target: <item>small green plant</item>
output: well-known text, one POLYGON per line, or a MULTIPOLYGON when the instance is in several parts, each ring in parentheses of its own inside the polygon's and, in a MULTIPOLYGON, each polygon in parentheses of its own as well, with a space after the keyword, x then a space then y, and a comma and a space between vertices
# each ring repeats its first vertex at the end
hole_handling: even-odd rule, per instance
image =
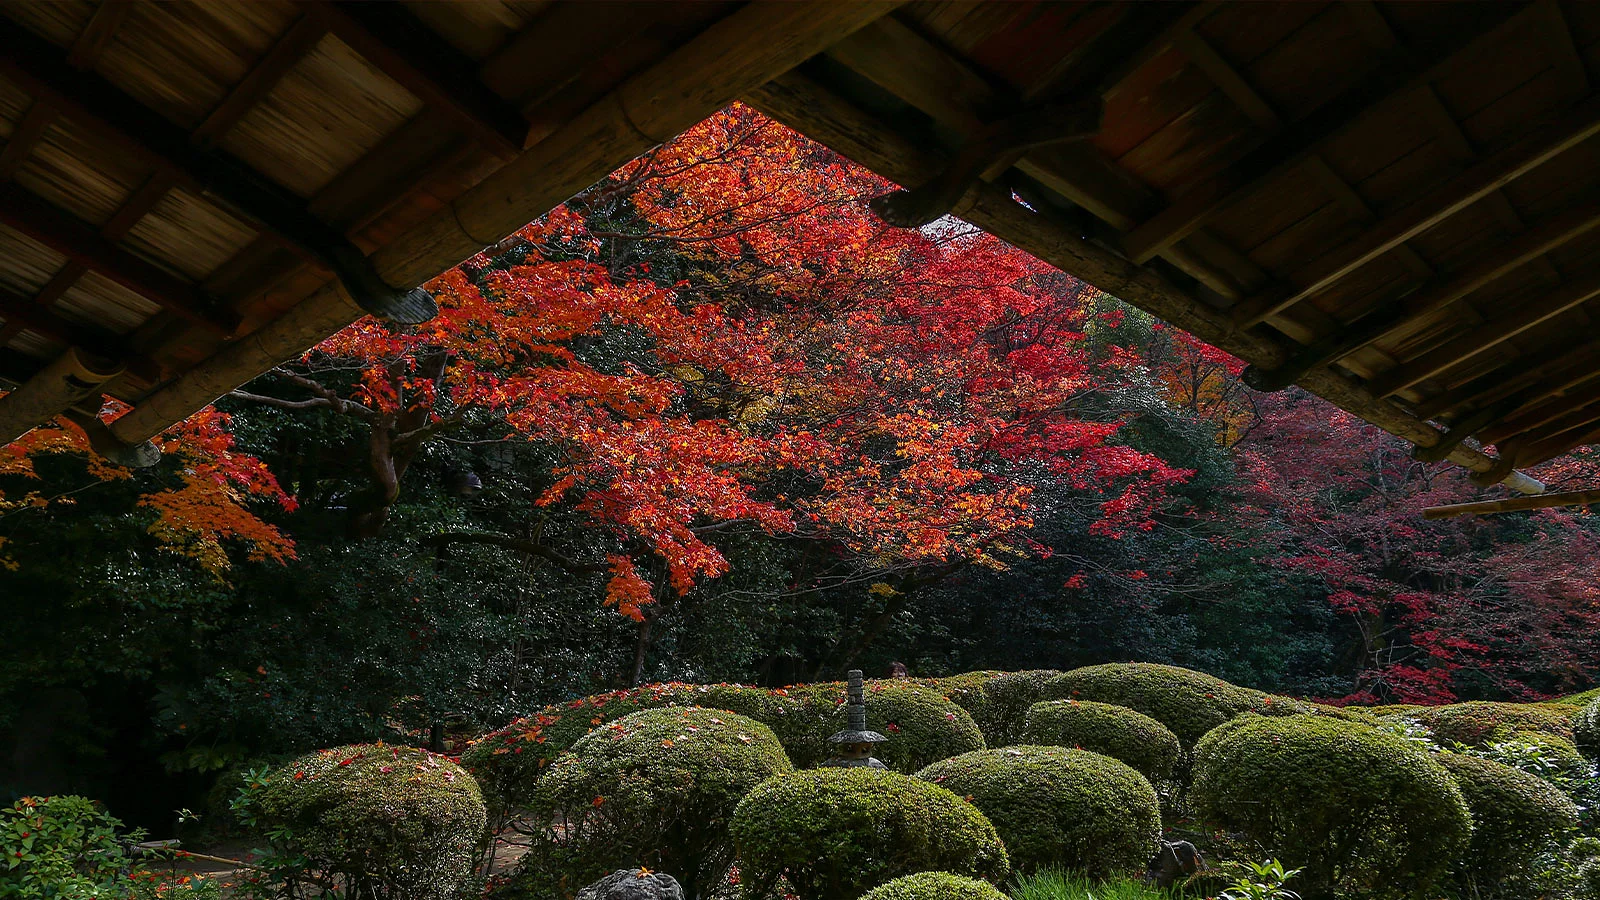
POLYGON ((119 836, 122 823, 95 802, 79 796, 61 795, 52 797, 24 797, 0 812, 0 851, 5 858, 0 870, 0 898, 27 900, 35 898, 84 898, 123 896, 131 891, 130 871, 133 864, 128 848, 145 836, 138 829, 119 836))
POLYGON ((1012 900, 1172 900, 1180 896, 1130 879, 1122 878, 1103 881, 1091 879, 1079 873, 1071 873, 1058 870, 1044 870, 1017 878, 1007 891, 1012 900))
POLYGON ((1283 887, 1289 880, 1298 875, 1301 869, 1287 869, 1278 859, 1271 859, 1264 862, 1247 862, 1248 872, 1240 876, 1225 889, 1220 896, 1220 900, 1300 900, 1299 893, 1283 887))

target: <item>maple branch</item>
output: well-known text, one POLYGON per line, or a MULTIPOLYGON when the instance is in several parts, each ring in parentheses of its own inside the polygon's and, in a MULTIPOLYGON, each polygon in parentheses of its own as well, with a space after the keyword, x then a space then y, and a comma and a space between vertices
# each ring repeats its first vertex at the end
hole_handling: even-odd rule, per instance
POLYGON ((338 413, 352 415, 371 420, 372 410, 351 401, 319 397, 305 400, 296 401, 267 396, 236 389, 230 392, 228 396, 278 408, 292 410, 319 409, 330 409, 338 413))
POLYGON ((609 567, 606 563, 581 563, 562 554, 537 541, 517 538, 508 535, 480 532, 453 532, 434 535, 423 540, 423 545, 441 549, 455 543, 484 544, 536 555, 556 564, 567 571, 575 573, 598 573, 607 571, 609 567))

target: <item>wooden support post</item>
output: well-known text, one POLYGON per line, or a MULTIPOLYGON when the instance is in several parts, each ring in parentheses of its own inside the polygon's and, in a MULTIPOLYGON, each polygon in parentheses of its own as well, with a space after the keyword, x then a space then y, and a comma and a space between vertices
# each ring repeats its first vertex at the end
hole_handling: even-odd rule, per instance
MULTIPOLYGON (((1289 356, 1287 349, 1266 335, 1232 329, 1226 314, 1189 296, 1156 273, 1083 237, 1081 231, 1021 206, 1001 187, 982 183, 969 193, 955 214, 990 233, 1253 364, 1274 368, 1289 356)), ((898 183, 915 183, 940 169, 943 161, 891 130, 883 123, 800 74, 791 73, 744 97, 747 103, 898 183)), ((1387 403, 1374 400, 1351 380, 1325 370, 1309 375, 1303 385, 1341 408, 1415 444, 1431 445, 1440 439, 1439 431, 1387 403)), ((1456 446, 1446 458, 1475 471, 1489 471, 1497 460, 1470 447, 1456 446)), ((1515 489, 1535 494, 1544 488, 1538 481, 1515 472, 1506 481, 1515 489)))
POLYGON ((1392 396, 1469 359, 1600 295, 1600 272, 1561 286, 1545 297, 1511 308, 1511 312, 1478 326, 1413 360, 1379 374, 1369 381, 1368 388, 1376 396, 1382 398, 1392 396))
POLYGON ((1588 505, 1600 502, 1600 490, 1553 493, 1531 496, 1430 507, 1423 509, 1423 518, 1431 520, 1442 519, 1466 515, 1484 515, 1537 509, 1588 505))
POLYGON ((122 368, 114 362, 100 359, 74 349, 70 349, 0 400, 0 446, 7 444, 61 414, 69 408, 95 395, 101 385, 120 374, 122 368))
MULTIPOLYGON (((894 3, 838 3, 816 0, 808 2, 746 4, 653 66, 631 78, 457 200, 370 257, 388 284, 415 284, 461 261, 526 224, 658 142, 667 140, 756 87, 775 78, 893 8, 894 3)), ((358 318, 361 310, 341 291, 331 286, 311 296, 283 316, 229 346, 146 399, 111 425, 115 437, 134 445, 153 436, 287 358, 291 358, 358 318)))
POLYGON ((1380 221, 1374 228, 1320 259, 1307 283, 1296 287, 1281 287, 1249 299, 1233 308, 1230 316, 1239 328, 1251 327, 1327 289, 1351 273, 1600 132, 1600 96, 1577 106, 1555 121, 1530 132, 1404 208, 1380 221))

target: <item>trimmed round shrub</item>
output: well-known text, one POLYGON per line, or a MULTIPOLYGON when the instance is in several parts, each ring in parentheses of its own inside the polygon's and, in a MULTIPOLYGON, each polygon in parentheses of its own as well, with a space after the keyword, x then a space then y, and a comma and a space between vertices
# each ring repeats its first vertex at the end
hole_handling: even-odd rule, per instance
POLYGON ((701 895, 723 880, 734 858, 728 829, 735 807, 752 788, 771 777, 794 771, 774 733, 761 723, 729 711, 698 708, 665 708, 636 712, 589 732, 552 766, 540 781, 531 810, 535 821, 548 824, 543 836, 550 849, 542 854, 553 876, 566 878, 566 886, 574 890, 620 867, 641 865, 676 876, 690 897, 701 895))
POLYGON ((963 877, 944 872, 923 872, 895 879, 874 889, 862 896, 861 900, 1006 900, 1006 895, 987 882, 963 877))
POLYGON ((981 729, 981 723, 987 715, 988 698, 983 686, 991 679, 1001 674, 998 670, 985 670, 935 678, 913 679, 912 683, 934 690, 966 710, 981 729))
MULTIPOLYGON (((878 746, 875 755, 891 770, 908 774, 941 759, 984 748, 983 737, 969 713, 937 691, 903 680, 867 681, 865 688, 868 728, 883 734, 890 740, 878 746)), ((833 756, 834 748, 827 738, 847 727, 846 686, 841 682, 789 687, 781 705, 782 721, 774 728, 798 768, 818 766, 833 756)))
POLYGON ((1573 726, 1576 746, 1585 755, 1591 759, 1600 760, 1600 696, 1586 706, 1574 717, 1573 726))
POLYGON ((1021 742, 1026 714, 1032 705, 1046 699, 1046 685, 1061 672, 1054 670, 1031 670, 997 675, 985 682, 983 688, 986 699, 982 715, 973 715, 989 747, 997 747, 1021 742))
POLYGON ((478 781, 492 816, 499 819, 532 801, 539 779, 553 762, 593 728, 643 709, 690 705, 693 686, 677 683, 665 683, 587 696, 563 704, 547 706, 543 710, 517 720, 474 741, 461 756, 461 763, 478 781))
POLYGON ((1085 667, 1067 672, 1051 680, 1047 686, 1047 699, 1073 699, 1105 703, 1130 708, 1160 721, 1187 747, 1191 747, 1211 729, 1247 711, 1270 713, 1277 699, 1263 693, 1239 687, 1210 675, 1179 667, 1146 663, 1116 663, 1085 667))
POLYGON ((1157 720, 1128 708, 1089 701, 1060 700, 1037 703, 1027 711, 1022 738, 1027 744, 1074 747, 1111 757, 1132 767, 1154 783, 1163 783, 1170 780, 1181 755, 1181 746, 1176 736, 1157 720))
POLYGON ((1016 746, 970 753, 932 764, 916 776, 967 798, 995 824, 1016 871, 1026 873, 1049 867, 1065 867, 1099 879, 1137 868, 1147 862, 1161 830, 1159 798, 1148 780, 1131 767, 1110 757, 1082 750, 1051 746, 1016 746))
POLYGON ((1447 771, 1426 752, 1399 737, 1362 724, 1309 715, 1274 718, 1249 715, 1215 730, 1198 744, 1192 797, 1201 816, 1228 830, 1239 831, 1273 851, 1289 867, 1304 868, 1295 886, 1308 900, 1332 896, 1417 897, 1440 878, 1470 837, 1471 820, 1461 792, 1447 771))
POLYGON ((1443 753, 1436 758, 1447 769, 1460 788, 1474 822, 1470 848, 1464 859, 1464 873, 1479 884, 1495 885, 1530 867, 1531 861, 1559 835, 1576 825, 1580 810, 1563 792, 1542 778, 1494 761, 1465 754, 1443 753))
POLYGON ((304 880, 308 874, 354 891, 356 885, 418 900, 452 900, 470 881, 477 849, 486 832, 486 811, 478 786, 470 774, 448 758, 422 750, 379 743, 326 749, 300 757, 247 786, 241 803, 248 822, 271 836, 278 855, 302 859, 299 871, 279 873, 304 880))
POLYGON ((1008 855, 994 827, 974 805, 942 787, 901 774, 862 768, 827 768, 771 779, 756 787, 736 808, 732 829, 743 883, 750 896, 769 896, 782 878, 799 900, 854 900, 867 890, 901 876, 924 871, 944 871, 999 882, 1009 873, 1008 855))
POLYGON ((1428 728, 1435 741, 1444 746, 1460 743, 1472 747, 1482 747, 1495 740, 1501 740, 1530 732, 1556 736, 1570 741, 1574 735, 1570 711, 1527 704, 1481 701, 1474 701, 1443 706, 1414 709, 1408 714, 1428 728))

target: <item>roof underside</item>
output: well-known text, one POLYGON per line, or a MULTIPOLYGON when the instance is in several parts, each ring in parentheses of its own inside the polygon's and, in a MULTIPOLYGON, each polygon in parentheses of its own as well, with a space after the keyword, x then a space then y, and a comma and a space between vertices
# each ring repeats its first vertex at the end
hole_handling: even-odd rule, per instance
MULTIPOLYGON (((1296 383, 1426 449, 1486 474, 1486 483, 1600 439, 1600 342, 1592 338, 1600 295, 1600 107, 1589 74, 1600 51, 1600 5, 1576 3, 910 3, 734 90, 757 107, 904 185, 920 185, 997 124, 1078 100, 1104 104, 1092 138, 997 154, 953 210, 981 227, 1250 361, 1249 381, 1266 389, 1296 383)), ((21 382, 73 347, 122 364, 104 390, 135 407, 302 303, 334 279, 319 240, 347 239, 382 262, 383 250, 452 210, 460 221, 475 188, 635 81, 706 43, 773 45, 778 36, 730 27, 738 3, 418 2, 389 7, 283 3, 6 2, 0 9, 19 25, 0 41, 0 376, 21 382)), ((622 145, 594 149, 603 172, 631 155, 622 145)), ((681 92, 715 99, 678 68, 681 92)), ((430 257, 433 272, 459 260, 430 257)))

